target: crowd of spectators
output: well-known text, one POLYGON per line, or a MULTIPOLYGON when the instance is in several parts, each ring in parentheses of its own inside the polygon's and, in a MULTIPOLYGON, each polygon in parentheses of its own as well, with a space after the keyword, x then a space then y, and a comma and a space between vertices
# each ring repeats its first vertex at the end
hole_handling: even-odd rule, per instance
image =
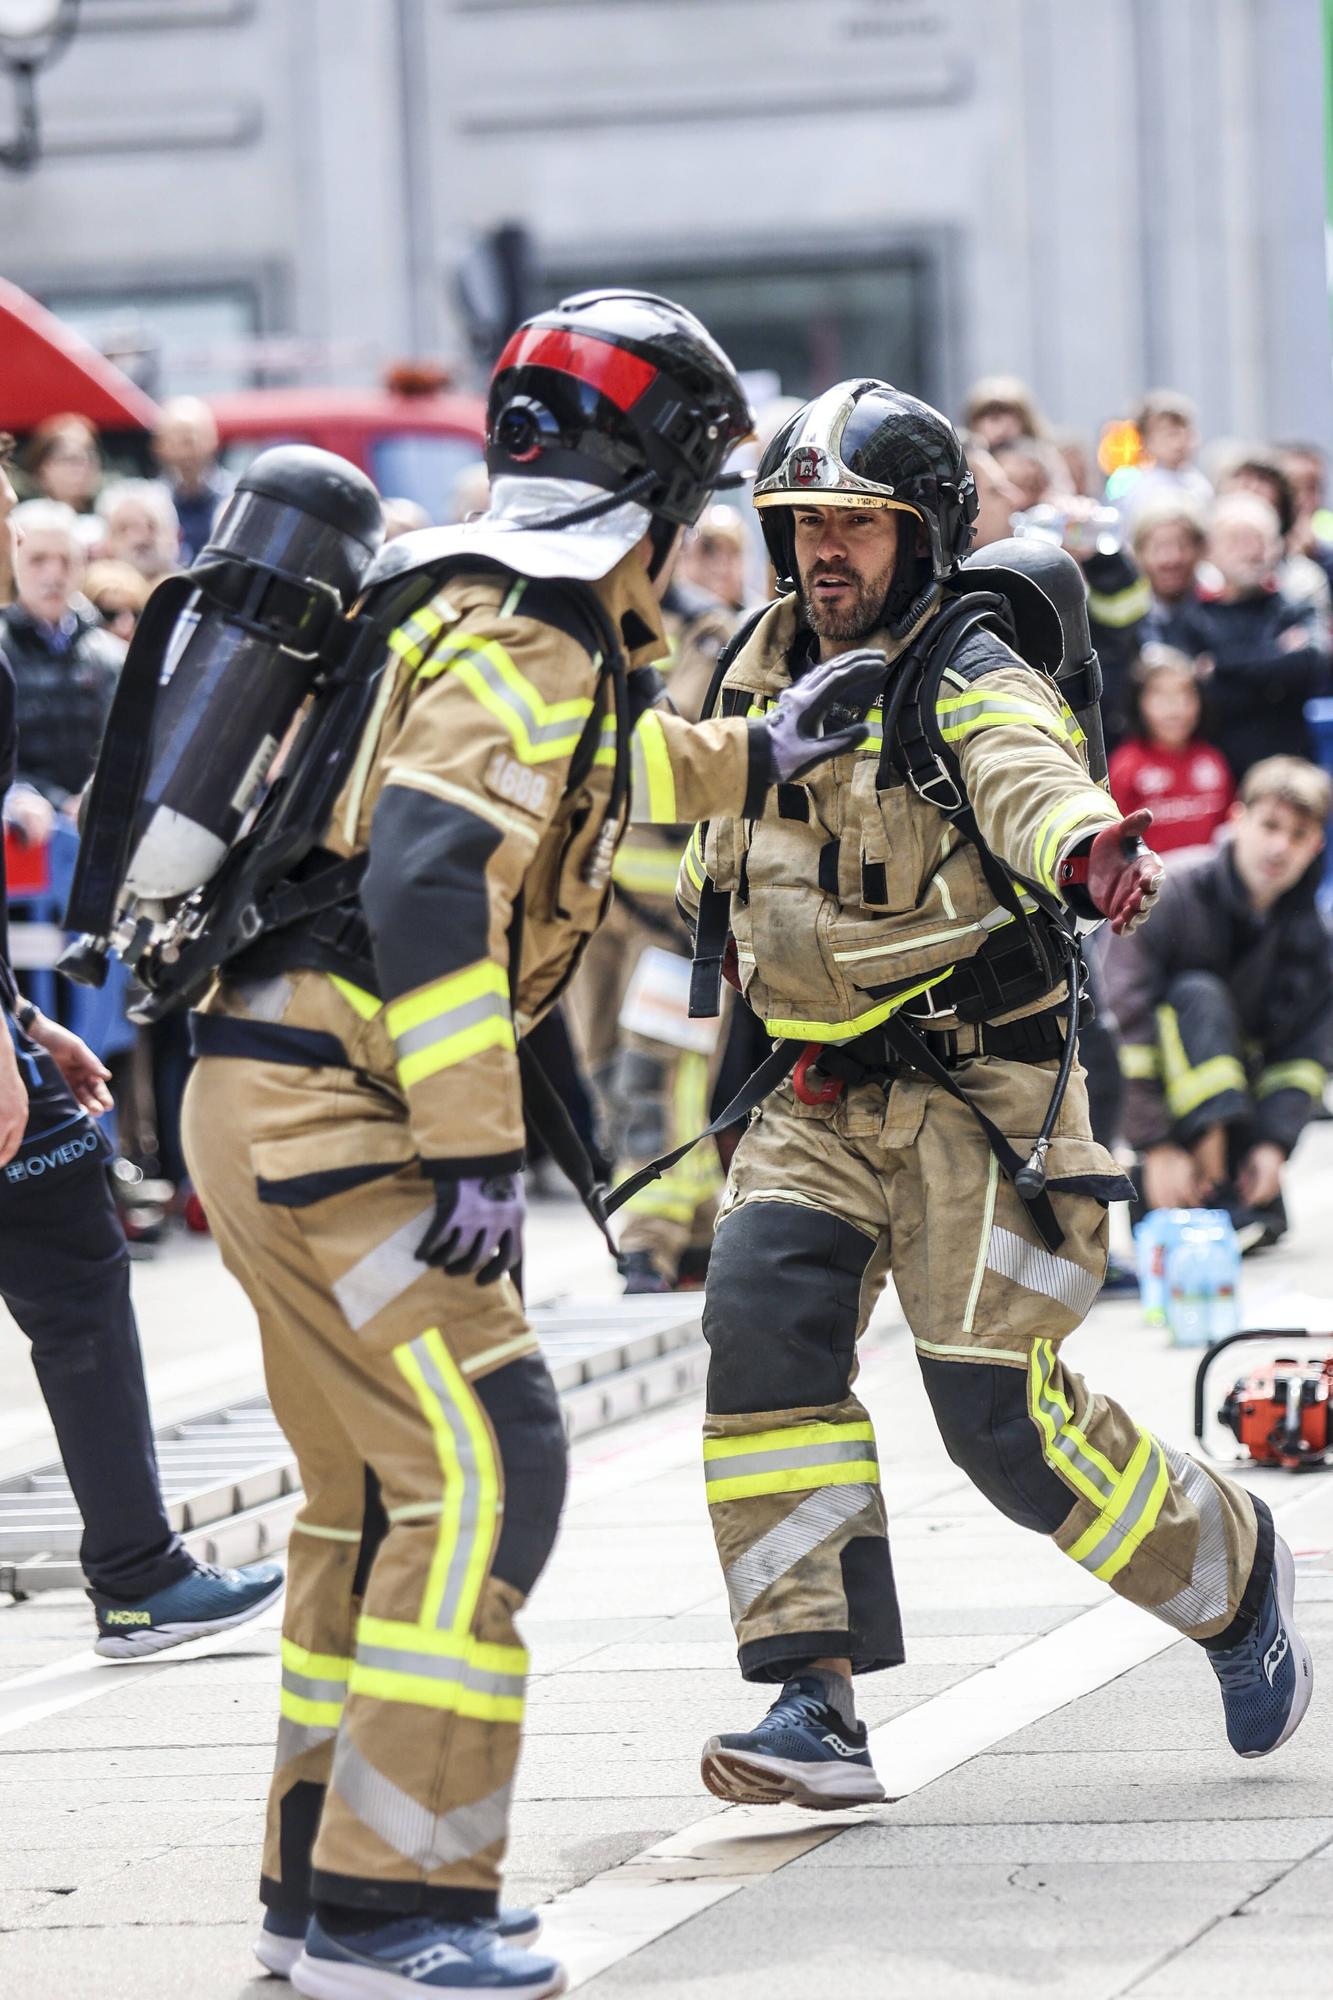
POLYGON ((1333 516, 1327 509, 1325 456, 1314 444, 1223 440, 1205 448, 1191 400, 1165 388, 1148 394, 1101 467, 1076 439, 1052 429, 1021 380, 992 376, 974 386, 962 413, 979 494, 978 542, 987 545, 1015 532, 1057 539, 1083 567, 1091 621, 1104 675, 1103 716, 1112 793, 1124 813, 1152 808, 1152 844, 1168 863, 1167 891, 1143 936, 1098 940, 1093 952, 1100 1018, 1082 1048, 1103 1137, 1132 1151, 1144 1206, 1216 1204, 1230 1209, 1245 1247, 1274 1241, 1286 1230, 1282 1171, 1306 1123, 1321 1112, 1333 1041, 1329 932, 1319 901, 1330 794, 1309 705, 1331 689, 1333 516))

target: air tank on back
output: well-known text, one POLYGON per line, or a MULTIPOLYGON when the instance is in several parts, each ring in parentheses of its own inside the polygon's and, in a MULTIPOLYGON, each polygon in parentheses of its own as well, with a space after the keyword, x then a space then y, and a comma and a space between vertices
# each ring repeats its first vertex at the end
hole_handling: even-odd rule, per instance
POLYGON ((329 451, 287 444, 261 453, 239 480, 196 564, 202 586, 177 619, 162 664, 149 773, 135 821, 124 893, 144 904, 171 905, 209 881, 242 829, 296 713, 318 676, 320 641, 357 595, 358 583, 383 540, 383 512, 374 486, 358 468, 329 451))

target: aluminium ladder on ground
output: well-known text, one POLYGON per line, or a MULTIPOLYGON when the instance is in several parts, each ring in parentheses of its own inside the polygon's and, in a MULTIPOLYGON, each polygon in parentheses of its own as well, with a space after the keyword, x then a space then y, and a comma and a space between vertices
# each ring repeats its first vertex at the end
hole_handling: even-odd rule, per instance
MULTIPOLYGON (((229 1567, 282 1550, 302 1500, 296 1462, 265 1396, 257 1395, 160 1428, 155 1439, 170 1522, 199 1559, 229 1567)), ((529 1314, 559 1392, 567 1434, 572 1441, 675 1400, 703 1386, 708 1354, 700 1336, 701 1294, 558 1300, 529 1314)), ((0 1592, 20 1598, 41 1590, 81 1587, 84 1581, 78 1559, 81 1523, 66 1476, 58 1460, 0 1480, 0 1592)))

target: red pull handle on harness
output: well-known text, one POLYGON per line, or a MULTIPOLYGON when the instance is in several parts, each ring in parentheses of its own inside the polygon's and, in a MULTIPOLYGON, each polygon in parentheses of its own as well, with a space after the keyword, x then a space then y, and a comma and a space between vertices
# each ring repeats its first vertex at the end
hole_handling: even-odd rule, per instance
POLYGON ((815 1084, 810 1081, 809 1072, 817 1066, 821 1050, 821 1044, 811 1043, 806 1045, 797 1061, 792 1075, 793 1089, 798 1100, 809 1106, 829 1104, 837 1100, 845 1088, 842 1079, 827 1076, 815 1084))

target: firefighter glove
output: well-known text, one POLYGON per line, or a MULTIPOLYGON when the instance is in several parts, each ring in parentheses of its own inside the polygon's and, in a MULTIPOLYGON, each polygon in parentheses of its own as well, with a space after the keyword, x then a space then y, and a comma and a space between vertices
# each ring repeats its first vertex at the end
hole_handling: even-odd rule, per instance
POLYGON ((521 1262, 525 1201, 522 1179, 517 1173, 492 1176, 436 1179, 436 1212, 416 1250, 418 1260, 444 1270, 450 1276, 474 1275, 480 1285, 492 1284, 521 1262))
POLYGON ((1153 820, 1152 812, 1144 807, 1088 839, 1084 838, 1061 860, 1057 882, 1066 901, 1076 910, 1084 896, 1094 912, 1107 918, 1115 935, 1131 932, 1148 919, 1165 874, 1160 859, 1141 839, 1153 820))
POLYGON ((800 777, 828 759, 855 750, 869 733, 862 716, 882 689, 887 668, 887 656, 879 649, 857 648, 811 669, 783 693, 763 722, 770 742, 770 782, 784 783, 800 777))

